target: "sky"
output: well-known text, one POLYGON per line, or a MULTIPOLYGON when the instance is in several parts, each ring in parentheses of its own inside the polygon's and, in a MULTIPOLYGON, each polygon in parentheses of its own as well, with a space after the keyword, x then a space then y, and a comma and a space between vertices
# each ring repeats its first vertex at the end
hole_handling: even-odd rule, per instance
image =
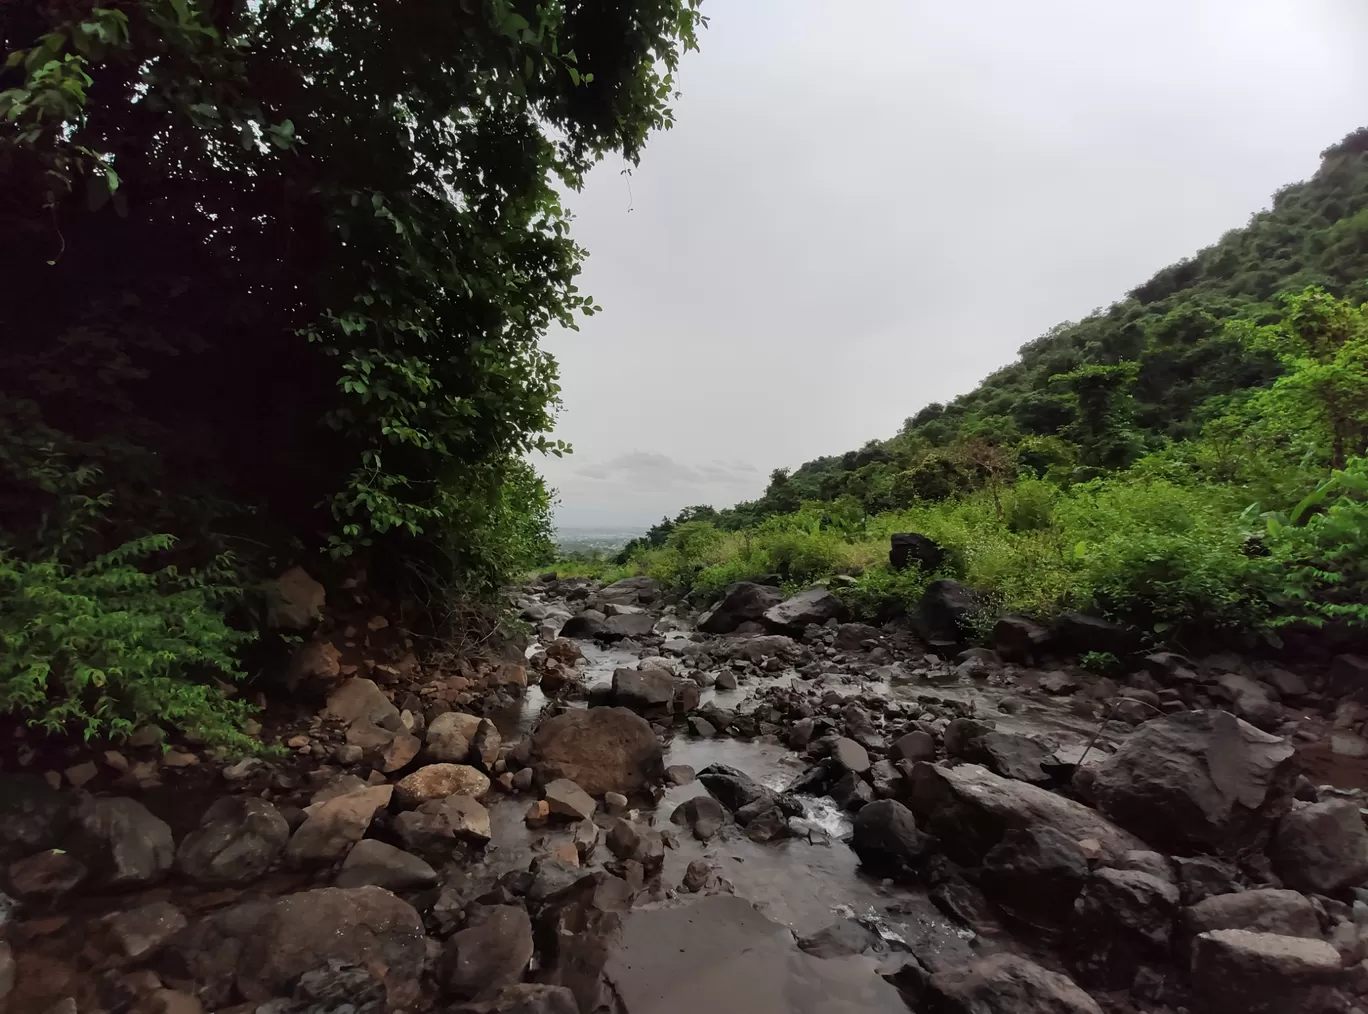
POLYGON ((574 455, 536 463, 559 493, 561 526, 648 524, 693 503, 723 506, 759 495, 771 470, 892 436, 921 406, 965 392, 1051 326, 1107 306, 1158 270, 1244 224, 1280 186, 1311 176, 1323 149, 1368 121, 1368 3, 1359 0, 838 0, 703 0, 710 26, 681 66, 675 128, 653 137, 630 176, 620 158, 603 163, 569 199, 576 238, 590 253, 580 285, 604 308, 574 331, 552 333, 545 342, 561 364, 563 400, 555 435, 573 444, 574 455))

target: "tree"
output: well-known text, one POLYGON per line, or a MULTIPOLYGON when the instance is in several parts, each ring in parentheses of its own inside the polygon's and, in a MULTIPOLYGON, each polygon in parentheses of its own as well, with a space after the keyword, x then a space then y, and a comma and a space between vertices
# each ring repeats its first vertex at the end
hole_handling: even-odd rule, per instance
POLYGON ((1272 415, 1284 418, 1290 427, 1311 435, 1328 455, 1331 468, 1343 469, 1349 456, 1362 456, 1368 449, 1368 304, 1356 306, 1348 300, 1336 298, 1318 286, 1284 298, 1285 315, 1279 324, 1258 327, 1247 321, 1231 324, 1232 332, 1253 349, 1272 352, 1285 371, 1260 399, 1260 408, 1272 415))
POLYGON ((673 71, 702 26, 697 0, 625 0, 621 4, 517 0, 371 4, 352 0, 116 0, 50 5, 24 1, 0 6, 0 217, 0 272, 11 297, 0 303, 0 550, 24 561, 52 558, 77 568, 111 548, 164 532, 154 565, 205 566, 231 551, 249 580, 284 557, 363 554, 372 580, 416 588, 415 569, 443 568, 441 587, 493 600, 501 581, 538 545, 546 491, 522 466, 528 453, 565 451, 548 437, 558 396, 556 365, 537 343, 552 324, 571 326, 596 307, 574 284, 584 253, 571 237, 560 194, 609 151, 636 163, 649 132, 672 124, 673 71), (48 462, 60 460, 102 510, 66 532, 53 526, 59 499, 48 462))
POLYGON ((1130 463, 1139 453, 1140 442, 1132 424, 1134 408, 1130 389, 1138 375, 1139 364, 1131 360, 1112 365, 1086 364, 1067 373, 1051 376, 1050 382, 1068 391, 1074 410, 1074 419, 1066 429, 1066 435, 1080 446, 1084 463, 1099 468, 1120 468, 1130 463))

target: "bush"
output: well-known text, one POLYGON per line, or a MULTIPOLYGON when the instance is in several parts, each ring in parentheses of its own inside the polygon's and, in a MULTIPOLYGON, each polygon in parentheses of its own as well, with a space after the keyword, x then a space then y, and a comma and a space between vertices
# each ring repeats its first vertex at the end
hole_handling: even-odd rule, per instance
POLYGON ((87 739, 96 735, 123 736, 145 722, 167 723, 199 733, 208 743, 251 746, 239 728, 251 709, 246 703, 232 700, 218 681, 242 679, 234 653, 254 635, 230 629, 222 618, 225 607, 238 595, 226 560, 206 572, 180 573, 173 565, 150 570, 150 557, 171 547, 167 536, 149 536, 127 543, 79 568, 51 559, 29 563, 0 550, 0 712, 17 712, 48 731, 79 730, 87 739))

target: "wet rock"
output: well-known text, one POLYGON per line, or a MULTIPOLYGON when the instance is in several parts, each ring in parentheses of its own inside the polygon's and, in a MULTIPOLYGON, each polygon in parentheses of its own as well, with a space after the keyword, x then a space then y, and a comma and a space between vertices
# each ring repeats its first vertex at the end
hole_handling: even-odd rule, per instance
POLYGON ((670 784, 680 786, 692 783, 696 778, 696 772, 694 768, 688 765, 671 765, 665 769, 665 778, 670 784))
POLYGON ((324 686, 334 683, 340 675, 341 652, 330 641, 314 639, 299 645, 289 659, 282 674, 284 685, 293 692, 301 687, 324 686))
POLYGON ((1290 808, 1295 775, 1292 746, 1223 711, 1194 711, 1148 720, 1126 739, 1115 753, 1096 766, 1089 791, 1101 811, 1119 824, 1146 836, 1151 843, 1169 853, 1214 852, 1223 856, 1262 847, 1276 821, 1290 808))
POLYGON ((526 911, 518 906, 475 906, 469 914, 466 927, 451 937, 444 946, 436 970, 445 994, 459 998, 471 998, 481 991, 511 985, 519 981, 534 952, 531 922, 526 911))
POLYGON ((606 843, 610 851, 620 859, 629 859, 634 857, 638 851, 641 843, 641 834, 637 825, 630 821, 619 818, 614 821, 607 834, 606 843))
POLYGON ((431 720, 426 732, 426 755, 436 762, 449 763, 465 763, 470 752, 470 742, 481 724, 478 716, 454 712, 446 712, 431 720))
POLYGON ((919 762, 910 771, 909 806, 924 821, 925 830, 939 839, 948 856, 974 867, 1011 827, 1023 829, 1041 825, 1052 827, 1074 841, 1094 840, 1099 854, 1115 858, 1130 850, 1143 848, 1143 843, 1086 806, 1036 786, 1002 777, 978 765, 964 764, 952 767, 919 762))
POLYGON ((60 845, 72 820, 73 798, 51 788, 42 778, 23 774, 0 774, 0 860, 15 859, 60 845))
POLYGON ((842 737, 833 742, 831 754, 835 762, 844 770, 858 775, 866 773, 870 770, 871 764, 869 756, 865 748, 851 739, 842 737))
POLYGON ((1283 717, 1283 709, 1276 699, 1271 688, 1244 675, 1235 673, 1227 673, 1220 676, 1212 692, 1224 694, 1236 715, 1257 727, 1270 731, 1277 728, 1283 717))
POLYGON ((766 611, 783 601, 783 594, 777 587, 746 582, 738 582, 728 587, 717 604, 700 616, 697 626, 701 632, 715 634, 730 634, 743 622, 760 620, 766 611))
POLYGON ((86 798, 78 805, 75 816, 80 842, 76 851, 90 869, 94 879, 103 886, 122 888, 146 885, 161 879, 172 866, 175 853, 173 837, 169 825, 154 816, 141 804, 131 799, 119 797, 86 798))
POLYGON ((284 994, 305 973, 324 967, 333 960, 375 969, 382 975, 391 1007, 401 1007, 417 999, 428 947, 422 922, 414 908, 381 888, 368 886, 354 889, 326 888, 302 892, 266 901, 249 901, 214 912, 192 926, 172 943, 191 978, 200 985, 200 996, 212 1010, 227 1006, 235 989, 249 999, 260 1002, 284 994))
POLYGON ((688 723, 691 732, 696 736, 703 739, 709 739, 717 736, 717 730, 715 726, 706 719, 699 716, 689 716, 688 723))
POLYGON ((716 835, 731 817, 720 802, 711 796, 696 796, 684 801, 678 805, 670 815, 670 821, 678 825, 689 827, 695 838, 701 841, 708 841, 716 835))
POLYGON ((846 612, 843 603, 824 587, 814 587, 799 593, 767 609, 762 616, 766 625, 778 631, 800 632, 810 624, 821 625, 832 619, 840 619, 846 612))
POLYGON ((1314 905, 1309 899, 1295 891, 1275 889, 1259 889, 1210 897, 1189 908, 1184 915, 1191 934, 1224 929, 1236 929, 1298 937, 1321 938, 1320 924, 1314 905))
POLYGON ((603 587, 599 591, 597 597, 600 602, 610 602, 629 605, 648 605, 658 600, 661 594, 661 587, 656 579, 642 575, 638 575, 621 579, 603 587))
POLYGON ((647 789, 661 778, 663 771, 663 750, 649 724, 630 710, 616 707, 569 711, 540 722, 532 737, 531 764, 543 784, 558 778, 569 778, 591 795, 617 792, 627 795, 647 789))
POLYGON ((894 570, 904 570, 909 566, 918 565, 927 575, 939 568, 944 561, 944 549, 932 539, 919 533, 907 533, 894 533, 890 538, 889 565, 894 570))
POLYGON ((336 886, 342 888, 352 888, 370 885, 392 891, 417 890, 437 885, 438 876, 431 866, 418 857, 375 839, 365 839, 356 843, 348 854, 337 877, 336 886))
POLYGON ((705 860, 697 859, 690 862, 681 883, 681 890, 690 893, 697 893, 705 890, 713 874, 713 867, 705 860))
POLYGON ((798 940, 797 946, 805 952, 819 958, 837 958, 869 953, 884 953, 889 949, 878 932, 853 919, 846 919, 826 927, 815 934, 798 940))
POLYGON ((560 634, 561 638, 592 639, 598 639, 602 636, 607 618, 602 611, 595 609, 586 609, 568 619, 561 629, 560 634))
POLYGON ((903 776, 896 766, 890 761, 885 759, 872 764, 870 771, 870 781, 876 798, 891 798, 897 796, 902 788, 903 776))
POLYGON ((1049 648, 1054 637, 1049 628, 1027 617, 1019 615, 1006 615, 997 619, 992 632, 992 645, 1003 661, 1030 664, 1043 656, 1049 648))
POLYGON ((983 857, 981 883, 986 893, 1009 915, 1028 926, 1047 929, 1062 926, 1071 915, 1075 901, 1089 875, 1088 860, 1076 841, 1050 826, 1009 829, 998 843, 983 857))
POLYGON ((266 605, 266 626, 273 630, 302 631, 309 630, 322 618, 326 597, 325 588, 301 567, 295 565, 264 586, 266 605))
POLYGON ((996 773, 1005 777, 1040 785, 1049 783, 1051 779, 1042 766, 1053 755, 1051 750, 1037 741, 1022 735, 991 731, 972 741, 962 756, 982 764, 996 773))
POLYGON ((614 792, 609 792, 604 794, 604 807, 606 812, 610 815, 617 815, 625 812, 629 804, 627 797, 620 793, 614 792))
POLYGON ((488 793, 490 789, 489 777, 470 765, 447 763, 425 765, 394 784, 394 801, 400 808, 412 808, 430 800, 441 799, 454 795, 463 795, 478 798, 488 793))
POLYGON ((952 579, 939 579, 929 583, 922 596, 919 608, 919 617, 924 631, 932 644, 953 644, 962 642, 970 631, 970 621, 982 608, 982 595, 952 579))
MULTIPOLYGON (((278 1014, 385 1014, 385 985, 362 966, 333 959, 324 966, 301 975, 294 990, 295 1003, 278 1014)), ((264 1008, 258 1008, 255 1014, 263 1014, 264 1008)), ((272 1010, 266 1014, 277 1014, 272 1010)))
POLYGON ((1076 904, 1068 929, 1066 945, 1076 972, 1083 981, 1105 989, 1129 989, 1142 964, 1163 964, 1167 959, 1180 894, 1174 885, 1149 874, 1133 870, 1100 869, 1094 872, 1085 884, 1076 904))
POLYGON ((851 845, 862 865, 877 875, 905 879, 912 877, 916 867, 930 848, 930 840, 919 830, 913 813, 894 799, 877 800, 862 807, 854 821, 851 845))
POLYGON ((340 858, 364 837, 376 813, 388 806, 393 790, 389 784, 358 789, 305 808, 306 818, 290 838, 286 848, 287 857, 297 862, 326 861, 340 858))
POLYGON ((744 819, 738 816, 738 823, 744 826, 746 836, 751 840, 760 843, 776 841, 789 836, 791 832, 786 814, 776 807, 770 807, 744 819))
POLYGON ((677 679, 670 673, 658 670, 638 670, 626 668, 620 668, 614 671, 612 682, 613 700, 620 706, 642 714, 666 714, 670 713, 676 690, 677 679))
POLYGON ((274 806, 265 800, 246 796, 229 796, 217 800, 205 813, 198 827, 183 839, 176 854, 176 868, 183 876, 204 884, 228 885, 249 883, 264 874, 285 848, 290 835, 289 825, 274 806))
POLYGON ((593 971, 567 983, 575 991, 581 1010, 616 1009, 629 1013, 661 1010, 662 983, 687 983, 687 992, 677 997, 679 1009, 707 1011, 791 1011, 816 1002, 844 1014, 906 1014, 906 1007, 895 990, 865 966, 816 958, 797 949, 789 930, 765 918, 747 901, 727 894, 706 896, 688 905, 672 908, 634 908, 621 916, 621 930, 603 947, 601 963, 593 971))
POLYGON ((504 987, 490 999, 466 1004, 450 1009, 448 1014, 580 1014, 573 992, 562 986, 520 983, 504 987))
POLYGON ((966 967, 936 973, 928 978, 922 1000, 926 1014, 1103 1014, 1094 1000, 1067 976, 1048 970, 1026 959, 1009 954, 997 954, 982 959, 966 967))
POLYGON ((990 724, 967 718, 955 718, 946 726, 943 738, 943 743, 949 756, 968 760, 978 752, 978 742, 994 728, 990 724))
POLYGON ((1342 654, 1333 659, 1326 675, 1326 692, 1335 697, 1349 696, 1362 701, 1368 694, 1368 658, 1350 654, 1342 654))
POLYGON ((162 949, 169 941, 187 927, 187 920, 180 910, 168 902, 156 902, 114 914, 108 921, 109 931, 124 957, 133 960, 140 960, 151 956, 162 949))
POLYGON ((902 760, 912 763, 933 760, 936 754, 936 740, 926 732, 917 730, 900 737, 893 745, 891 753, 895 760, 902 760))
POLYGON ((547 801, 550 815, 564 817, 575 820, 591 819, 596 809, 594 799, 572 780, 561 778, 547 783, 544 788, 544 797, 547 801))
POLYGON ((714 686, 719 690, 735 690, 738 685, 738 678, 735 672, 731 671, 724 671, 716 675, 714 686))
POLYGON ((489 812, 479 801, 469 796, 459 794, 425 802, 416 810, 399 814, 394 821, 395 830, 409 849, 437 855, 449 853, 450 842, 455 838, 481 847, 492 839, 492 830, 489 812))
POLYGON ((1368 835, 1357 803, 1342 799, 1333 799, 1292 809, 1278 824, 1269 851, 1275 869, 1284 882, 1302 891, 1330 894, 1368 879, 1368 835))
POLYGON ((329 696, 323 716, 349 725, 358 721, 395 731, 400 711, 371 679, 352 677, 344 682, 329 696))
POLYGON ((698 779, 713 797, 729 810, 735 812, 755 802, 777 803, 778 794, 737 769, 721 764, 711 764, 698 773, 698 779))
POLYGON ((1131 850, 1118 857, 1111 860, 1105 864, 1110 868, 1120 870, 1131 870, 1146 873, 1166 883, 1176 883, 1172 868, 1167 857, 1159 853, 1148 850, 1131 850))
MULTIPOLYGON (((58 897, 74 889, 85 881, 89 873, 88 867, 73 856, 60 850, 48 850, 11 863, 8 869, 8 889, 20 897, 48 896, 58 897)), ((5 920, 0 915, 0 925, 5 920)))
POLYGON ((838 626, 834 645, 838 650, 849 651, 854 651, 863 647, 865 642, 878 639, 880 635, 878 628, 862 623, 843 623, 838 626))
POLYGON ((1194 905, 1209 897, 1240 891, 1238 873, 1230 864, 1213 857, 1201 856, 1197 857, 1176 857, 1172 859, 1184 905, 1194 905))
POLYGON ((1323 941, 1233 929, 1204 932, 1194 939, 1192 959, 1192 983, 1210 1014, 1282 1014, 1289 1011, 1315 1009, 1308 999, 1315 987, 1338 979, 1341 965, 1340 956, 1333 946, 1323 941))

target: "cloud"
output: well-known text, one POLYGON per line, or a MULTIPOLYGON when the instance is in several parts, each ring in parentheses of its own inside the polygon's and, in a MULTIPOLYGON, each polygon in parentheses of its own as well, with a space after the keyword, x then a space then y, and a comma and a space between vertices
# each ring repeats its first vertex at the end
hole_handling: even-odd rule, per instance
POLYGON ((574 470, 577 476, 599 482, 620 484, 640 493, 673 492, 701 486, 753 486, 759 470, 750 463, 714 461, 695 466, 680 462, 660 452, 633 450, 605 461, 586 463, 574 470))

